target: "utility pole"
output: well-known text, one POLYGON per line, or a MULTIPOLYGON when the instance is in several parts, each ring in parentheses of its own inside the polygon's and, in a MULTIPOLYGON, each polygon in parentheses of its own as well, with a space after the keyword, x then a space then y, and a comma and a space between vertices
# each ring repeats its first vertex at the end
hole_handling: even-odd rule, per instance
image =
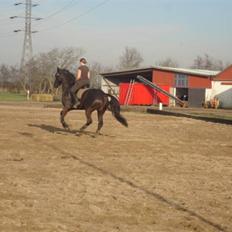
POLYGON ((23 50, 21 60, 21 68, 23 68, 32 58, 32 52, 33 54, 32 46, 31 29, 31 19, 32 5, 32 1, 30 0, 26 0, 25 5, 25 30, 24 37, 23 50))
POLYGON ((18 33, 16 32, 24 31, 24 40, 23 44, 22 55, 20 64, 22 79, 24 79, 23 82, 25 82, 25 87, 27 92, 30 91, 31 93, 31 67, 30 62, 32 58, 33 54, 32 41, 32 33, 36 33, 38 31, 32 31, 31 27, 32 23, 32 19, 36 20, 40 20, 43 18, 36 18, 32 17, 32 7, 38 6, 38 4, 34 4, 33 5, 32 0, 25 0, 25 2, 24 3, 20 2, 13 4, 16 6, 21 5, 25 5, 25 15, 24 17, 20 16, 13 16, 9 17, 12 19, 17 18, 24 18, 25 20, 25 26, 24 30, 18 29, 13 31, 15 32, 18 33))

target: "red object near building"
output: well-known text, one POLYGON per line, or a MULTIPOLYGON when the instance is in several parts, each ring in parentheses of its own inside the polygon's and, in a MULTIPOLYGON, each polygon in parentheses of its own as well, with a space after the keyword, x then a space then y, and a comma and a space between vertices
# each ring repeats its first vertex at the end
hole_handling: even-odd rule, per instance
MULTIPOLYGON (((164 105, 169 105, 169 98, 167 95, 163 95, 165 94, 158 92, 160 91, 155 91, 155 99, 157 99, 155 102, 154 100, 154 104, 157 104, 162 103, 164 105)), ((164 85, 160 85, 158 86, 167 92, 170 92, 170 86, 164 85)))
MULTIPOLYGON (((132 84, 128 83, 120 83, 119 86, 119 103, 122 105, 148 105, 157 104, 161 102, 165 105, 168 105, 169 101, 168 97, 161 93, 152 89, 152 88, 141 83, 136 83, 132 84)), ((169 86, 160 86, 163 90, 169 91, 169 86)))
POLYGON ((140 83, 136 83, 132 84, 128 83, 120 83, 119 86, 119 103, 122 105, 153 105, 154 93, 153 89, 140 83))

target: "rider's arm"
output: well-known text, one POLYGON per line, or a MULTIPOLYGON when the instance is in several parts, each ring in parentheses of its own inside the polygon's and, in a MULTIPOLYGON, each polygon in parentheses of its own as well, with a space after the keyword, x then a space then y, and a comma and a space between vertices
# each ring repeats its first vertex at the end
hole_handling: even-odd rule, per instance
POLYGON ((81 70, 79 68, 77 71, 76 79, 79 80, 81 77, 81 70))
POLYGON ((87 75, 89 80, 90 78, 90 71, 89 70, 87 75))

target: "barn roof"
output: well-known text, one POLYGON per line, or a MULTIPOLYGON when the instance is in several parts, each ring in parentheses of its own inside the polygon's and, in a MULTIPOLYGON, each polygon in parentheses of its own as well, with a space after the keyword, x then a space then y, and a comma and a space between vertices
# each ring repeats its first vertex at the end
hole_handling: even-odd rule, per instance
POLYGON ((141 68, 129 69, 117 71, 109 72, 105 73, 101 73, 100 75, 105 76, 116 76, 127 75, 141 73, 147 72, 151 72, 153 69, 153 67, 149 67, 145 68, 141 68))
POLYGON ((220 80, 224 81, 226 80, 231 81, 232 79, 232 65, 229 66, 217 75, 214 79, 216 81, 220 81, 220 80))
POLYGON ((159 67, 154 67, 154 69, 158 69, 166 71, 170 71, 174 72, 190 74, 196 75, 207 76, 214 76, 218 75, 221 71, 204 70, 200 69, 193 69, 179 68, 165 67, 157 66, 159 67))
POLYGON ((134 74, 148 72, 150 72, 154 70, 159 70, 171 72, 187 74, 193 75, 208 76, 214 76, 218 75, 221 71, 204 70, 196 69, 175 68, 170 67, 156 66, 149 66, 151 67, 141 68, 131 69, 118 71, 105 73, 101 73, 102 76, 117 76, 134 74))

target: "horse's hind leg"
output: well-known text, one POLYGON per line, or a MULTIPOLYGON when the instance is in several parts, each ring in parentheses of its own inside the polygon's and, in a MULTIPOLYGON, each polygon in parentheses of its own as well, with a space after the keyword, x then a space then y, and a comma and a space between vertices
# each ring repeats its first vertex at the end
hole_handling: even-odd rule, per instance
POLYGON ((97 134, 100 134, 100 131, 103 126, 103 116, 106 110, 107 109, 102 109, 104 110, 99 110, 97 111, 98 115, 98 127, 96 131, 97 134))
POLYGON ((87 121, 80 129, 80 131, 82 131, 86 129, 92 122, 92 118, 91 115, 93 110, 89 109, 85 111, 86 116, 87 120, 87 121))
POLYGON ((70 129, 68 124, 65 122, 64 118, 66 115, 71 109, 69 108, 63 108, 61 112, 60 113, 60 121, 63 127, 63 128, 68 129, 70 129))

